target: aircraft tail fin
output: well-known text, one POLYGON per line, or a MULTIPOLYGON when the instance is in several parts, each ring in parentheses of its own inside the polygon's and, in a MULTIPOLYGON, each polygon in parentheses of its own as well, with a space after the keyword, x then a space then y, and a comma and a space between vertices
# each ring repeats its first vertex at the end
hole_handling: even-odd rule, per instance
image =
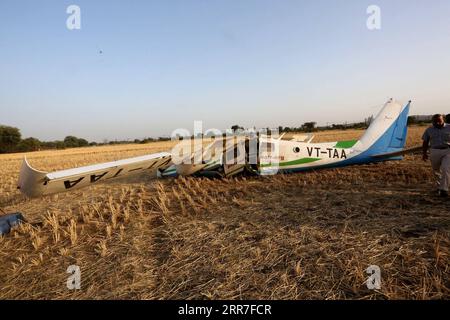
MULTIPOLYGON (((393 154, 402 151, 406 144, 407 132, 407 122, 411 101, 404 107, 391 99, 386 104, 371 124, 363 136, 355 146, 355 149, 359 150, 367 156, 374 157, 383 154, 393 154)), ((396 158, 402 158, 400 157, 396 156, 396 158)))

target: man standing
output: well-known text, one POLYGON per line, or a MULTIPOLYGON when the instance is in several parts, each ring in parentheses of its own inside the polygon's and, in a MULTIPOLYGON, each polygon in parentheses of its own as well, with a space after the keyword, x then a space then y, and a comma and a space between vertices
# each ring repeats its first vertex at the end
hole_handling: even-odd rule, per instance
POLYGON ((437 180, 438 192, 441 197, 448 197, 448 193, 450 184, 450 125, 445 124, 444 115, 437 114, 432 117, 433 126, 428 128, 423 135, 423 160, 428 161, 428 150, 430 147, 430 158, 432 167, 437 180))

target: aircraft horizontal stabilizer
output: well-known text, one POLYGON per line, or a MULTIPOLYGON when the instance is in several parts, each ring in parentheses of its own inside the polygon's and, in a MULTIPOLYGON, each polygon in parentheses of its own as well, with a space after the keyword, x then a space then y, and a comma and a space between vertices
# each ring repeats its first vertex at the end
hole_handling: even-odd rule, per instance
POLYGON ((415 147, 406 149, 399 151, 387 153, 382 154, 372 155, 372 157, 377 158, 388 158, 402 156, 409 154, 412 154, 417 153, 420 151, 422 151, 422 146, 417 146, 415 147))

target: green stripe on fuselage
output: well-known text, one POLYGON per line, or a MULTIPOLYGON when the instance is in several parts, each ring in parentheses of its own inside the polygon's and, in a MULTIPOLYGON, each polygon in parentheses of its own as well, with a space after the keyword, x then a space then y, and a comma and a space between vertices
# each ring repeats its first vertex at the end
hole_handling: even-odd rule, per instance
POLYGON ((338 148, 345 149, 353 147, 357 142, 359 140, 351 140, 349 141, 339 141, 335 146, 335 148, 338 148))
MULTIPOLYGON (((290 166, 304 164, 315 162, 321 160, 323 160, 319 158, 303 158, 295 160, 286 162, 282 162, 278 164, 279 167, 290 166)), ((261 164, 261 167, 266 167, 275 166, 277 165, 273 163, 269 163, 267 164, 261 164)))

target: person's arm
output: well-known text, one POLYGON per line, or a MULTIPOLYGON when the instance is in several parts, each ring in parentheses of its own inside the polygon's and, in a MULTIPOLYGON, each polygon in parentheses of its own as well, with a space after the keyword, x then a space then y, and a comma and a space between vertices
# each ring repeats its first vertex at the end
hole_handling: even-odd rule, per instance
POLYGON ((422 147, 423 153, 423 160, 426 161, 428 160, 428 151, 430 143, 430 136, 428 130, 428 128, 424 133, 422 137, 423 143, 422 147))
POLYGON ((429 140, 427 139, 428 140, 423 140, 423 146, 422 144, 423 154, 423 160, 426 161, 428 160, 428 152, 429 144, 429 140))

